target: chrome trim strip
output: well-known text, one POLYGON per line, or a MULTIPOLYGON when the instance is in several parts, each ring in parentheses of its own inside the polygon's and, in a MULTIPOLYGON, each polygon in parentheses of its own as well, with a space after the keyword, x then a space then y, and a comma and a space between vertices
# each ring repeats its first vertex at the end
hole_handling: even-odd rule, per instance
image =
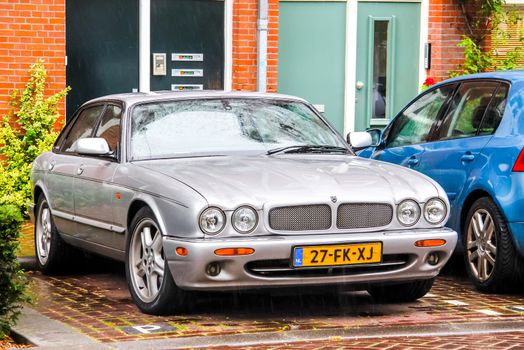
POLYGON ((69 220, 75 222, 91 226, 118 233, 125 233, 125 228, 120 226, 102 222, 95 220, 83 217, 73 215, 69 213, 57 210, 52 210, 52 214, 63 219, 69 220))
MULTIPOLYGON (((308 270, 336 269, 340 269, 359 268, 364 266, 367 267, 376 267, 397 266, 404 265, 408 263, 408 261, 404 261, 398 260, 400 261, 382 262, 384 263, 368 264, 364 265, 360 264, 350 265, 328 266, 320 266, 312 268, 308 268, 308 270)), ((255 272, 284 272, 295 271, 297 270, 292 268, 276 267, 251 267, 247 269, 255 272)))

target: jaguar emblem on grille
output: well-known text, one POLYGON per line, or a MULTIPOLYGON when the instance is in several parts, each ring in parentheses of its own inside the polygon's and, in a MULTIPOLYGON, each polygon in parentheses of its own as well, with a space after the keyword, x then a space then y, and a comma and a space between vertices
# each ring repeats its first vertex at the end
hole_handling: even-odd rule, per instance
POLYGON ((336 196, 332 196, 330 197, 332 202, 335 203, 337 202, 337 197, 336 196))

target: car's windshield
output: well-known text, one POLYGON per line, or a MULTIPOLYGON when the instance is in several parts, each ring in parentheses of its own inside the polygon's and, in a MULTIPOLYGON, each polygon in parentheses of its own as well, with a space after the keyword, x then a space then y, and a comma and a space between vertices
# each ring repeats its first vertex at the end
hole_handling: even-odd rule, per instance
POLYGON ((330 129, 317 115, 301 102, 260 99, 222 98, 218 99, 171 101, 158 102, 139 105, 132 110, 131 121, 130 153, 132 160, 139 160, 174 157, 182 155, 200 153, 220 154, 237 151, 250 151, 265 152, 275 148, 299 145, 347 147, 337 134, 330 129))

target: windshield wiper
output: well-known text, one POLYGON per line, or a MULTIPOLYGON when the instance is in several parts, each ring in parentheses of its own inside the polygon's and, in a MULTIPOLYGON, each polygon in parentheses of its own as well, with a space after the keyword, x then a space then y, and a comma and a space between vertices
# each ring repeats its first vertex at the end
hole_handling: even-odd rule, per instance
POLYGON ((331 153, 335 152, 342 153, 348 153, 352 152, 348 149, 343 147, 327 145, 292 145, 294 146, 289 146, 271 149, 267 151, 267 155, 270 155, 283 152, 284 153, 331 153))

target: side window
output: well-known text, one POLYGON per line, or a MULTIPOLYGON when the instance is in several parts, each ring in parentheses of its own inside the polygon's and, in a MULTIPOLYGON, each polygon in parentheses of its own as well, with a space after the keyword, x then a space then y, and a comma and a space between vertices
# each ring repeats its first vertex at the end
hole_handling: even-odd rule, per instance
POLYGON ((99 137, 104 138, 107 142, 111 150, 115 152, 118 150, 120 143, 120 132, 121 108, 115 105, 108 105, 101 119, 101 121, 94 137, 99 137))
POLYGON ((425 142, 428 138, 433 126, 437 120, 441 110, 446 101, 453 91, 455 85, 447 85, 436 89, 423 95, 406 109, 396 118, 387 138, 387 143, 386 147, 396 147, 403 146, 425 142))
POLYGON ((498 82, 487 82, 468 82, 461 85, 451 101, 450 106, 443 119, 440 127, 437 133, 440 140, 468 137, 475 136, 479 128, 492 97, 499 84, 498 82))
POLYGON ((75 142, 79 139, 83 138, 90 137, 95 126, 97 119, 100 115, 104 109, 104 105, 96 106, 84 109, 79 115, 67 136, 65 141, 62 146, 61 150, 65 152, 73 152, 72 147, 75 142))
POLYGON ((507 100, 507 96, 509 88, 507 84, 501 84, 498 89, 488 107, 480 126, 479 135, 486 135, 493 134, 496 130, 503 116, 507 100))

